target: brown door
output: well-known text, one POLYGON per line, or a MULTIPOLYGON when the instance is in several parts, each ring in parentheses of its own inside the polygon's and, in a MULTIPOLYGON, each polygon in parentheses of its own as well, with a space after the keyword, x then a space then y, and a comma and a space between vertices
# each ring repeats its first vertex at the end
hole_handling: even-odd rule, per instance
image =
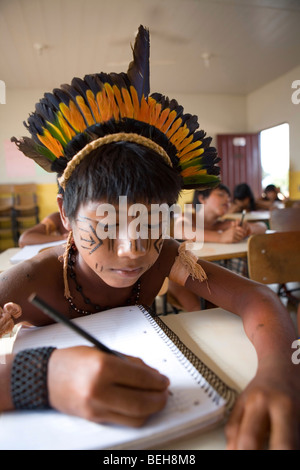
POLYGON ((260 134, 231 134, 229 135, 217 135, 217 146, 219 155, 221 158, 220 164, 221 172, 221 178, 223 183, 228 186, 232 193, 237 184, 246 182, 251 188, 256 198, 260 197, 262 192, 262 188, 261 184, 262 178, 261 160, 260 153, 260 134))

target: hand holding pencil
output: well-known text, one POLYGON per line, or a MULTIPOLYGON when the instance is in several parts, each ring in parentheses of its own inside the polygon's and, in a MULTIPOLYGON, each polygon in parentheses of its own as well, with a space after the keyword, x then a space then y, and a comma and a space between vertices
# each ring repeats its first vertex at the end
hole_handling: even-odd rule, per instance
POLYGON ((47 314, 89 341, 93 347, 85 346, 78 346, 54 350, 48 364, 48 388, 49 402, 52 407, 64 413, 81 417, 99 423, 107 422, 136 427, 140 426, 153 414, 163 409, 169 399, 169 379, 136 357, 126 356, 109 349, 86 331, 76 327, 74 323, 48 305, 33 293, 29 299, 32 303, 40 308, 47 314))

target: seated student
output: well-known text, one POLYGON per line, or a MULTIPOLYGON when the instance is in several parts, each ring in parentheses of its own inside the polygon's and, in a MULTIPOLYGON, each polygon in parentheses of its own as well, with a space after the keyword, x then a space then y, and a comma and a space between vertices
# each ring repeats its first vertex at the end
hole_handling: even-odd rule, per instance
MULTIPOLYGON (((234 221, 228 220, 221 220, 221 217, 227 213, 230 207, 230 202, 231 198, 229 189, 224 184, 219 184, 216 188, 199 191, 195 190, 193 201, 193 206, 195 210, 200 208, 199 204, 202 205, 204 213, 204 242, 235 243, 240 241, 253 234, 264 233, 267 229, 266 225, 262 222, 249 223, 244 221, 242 227, 239 220, 234 221)), ((187 222, 183 215, 183 218, 177 218, 175 228, 176 230, 176 226, 187 222)), ((193 229, 195 229, 196 217, 196 213, 194 213, 192 221, 193 229)))
MULTIPOLYGON (((242 227, 239 221, 221 220, 219 219, 229 211, 231 198, 229 188, 223 184, 219 184, 217 188, 209 189, 201 191, 195 191, 193 201, 193 205, 196 211, 199 204, 203 205, 204 215, 204 242, 231 243, 236 243, 253 234, 265 233, 267 228, 265 224, 261 222, 249 223, 244 222, 242 227)), ((168 287, 168 294, 171 303, 179 305, 186 311, 196 311, 201 309, 201 300, 192 293, 182 287, 178 288, 171 280, 168 287)), ((248 269, 247 260, 243 258, 235 258, 225 261, 219 261, 216 263, 248 278, 248 269)), ((174 228, 186 221, 183 217, 176 220, 174 228)), ((194 212, 193 225, 193 230, 195 231, 196 214, 194 212)))
POLYGON ((245 209, 247 211, 256 211, 256 205, 254 195, 250 186, 246 183, 242 183, 235 186, 233 194, 233 200, 231 204, 228 212, 232 213, 241 212, 245 209))
POLYGON ((262 197, 256 201, 256 204, 258 209, 267 210, 271 210, 275 208, 281 208, 283 207, 283 203, 286 199, 284 195, 280 192, 280 188, 277 187, 273 184, 269 184, 264 190, 262 197), (281 195, 281 198, 279 198, 279 195, 281 195))
POLYGON ((21 235, 18 242, 20 247, 23 247, 27 245, 40 244, 61 240, 67 239, 69 231, 65 228, 62 222, 59 212, 55 212, 46 217, 38 224, 25 230, 21 235))
MULTIPOLYGON (((132 74, 127 77, 108 75, 87 76, 84 82, 73 81, 67 96, 63 88, 49 99, 45 95, 40 112, 44 109, 47 120, 35 113, 29 117, 29 129, 35 140, 20 139, 18 146, 27 155, 36 157, 41 142, 46 148, 38 161, 44 168, 62 173, 60 181, 64 191, 58 198, 59 209, 66 229, 70 231, 67 247, 57 246, 44 251, 31 260, 14 266, 0 275, 0 303, 14 302, 21 307, 22 313, 17 320, 6 312, 6 323, 25 320, 40 326, 51 322, 28 302, 28 297, 34 291, 70 319, 116 306, 139 303, 151 306, 166 276, 225 309, 241 316, 246 333, 256 349, 258 360, 257 374, 239 396, 226 428, 228 449, 263 448, 267 437, 271 449, 296 449, 299 443, 297 432, 300 416, 300 375, 291 360, 291 344, 296 338, 294 327, 287 311, 278 298, 270 289, 208 262, 190 258, 181 245, 173 239, 164 239, 161 233, 152 237, 152 226, 147 224, 148 238, 136 238, 130 229, 120 235, 119 196, 126 196, 129 204, 139 202, 149 207, 153 202, 171 204, 176 201, 181 189, 217 183, 216 154, 202 132, 195 132, 195 118, 189 120, 178 105, 157 94, 149 96, 148 89, 138 96, 135 77, 145 79, 145 73, 132 74), (116 220, 110 222, 100 211, 109 204, 115 208, 116 220), (116 237, 103 237, 103 227, 116 237), (83 106, 79 114, 75 101, 83 106)), ((0 411, 32 406, 32 399, 42 398, 41 407, 52 407, 60 411, 97 422, 114 423, 127 426, 140 426, 153 414, 164 408, 168 398, 168 379, 138 359, 129 357, 126 361, 91 347, 81 346, 62 349, 39 348, 6 356, 6 362, 0 366, 0 411), (40 386, 32 380, 18 397, 15 393, 18 374, 10 374, 16 362, 30 367, 33 377, 38 371, 40 386), (28 356, 35 358, 35 363, 29 361, 28 356)), ((128 226, 134 217, 128 214, 128 226)), ((13 439, 23 439, 17 435, 13 439)))

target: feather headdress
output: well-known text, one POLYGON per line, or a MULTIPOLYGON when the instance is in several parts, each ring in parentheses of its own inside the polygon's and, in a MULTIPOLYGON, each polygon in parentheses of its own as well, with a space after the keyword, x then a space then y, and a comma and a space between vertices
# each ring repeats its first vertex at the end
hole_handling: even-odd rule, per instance
POLYGON ((74 78, 71 85, 64 85, 46 94, 36 105, 35 110, 24 124, 32 136, 19 139, 11 138, 23 153, 34 160, 47 171, 53 171, 63 176, 62 181, 66 182, 65 173, 72 171, 72 166, 98 145, 106 142, 103 138, 110 135, 120 140, 137 139, 142 145, 149 146, 153 143, 167 162, 180 172, 182 179, 182 188, 187 189, 213 187, 219 183, 219 169, 216 149, 210 146, 211 140, 203 130, 197 130, 199 126, 196 115, 184 114, 183 108, 175 101, 156 93, 150 95, 149 74, 149 31, 140 25, 133 49, 133 60, 129 65, 127 73, 103 73, 86 75, 84 79, 74 78))

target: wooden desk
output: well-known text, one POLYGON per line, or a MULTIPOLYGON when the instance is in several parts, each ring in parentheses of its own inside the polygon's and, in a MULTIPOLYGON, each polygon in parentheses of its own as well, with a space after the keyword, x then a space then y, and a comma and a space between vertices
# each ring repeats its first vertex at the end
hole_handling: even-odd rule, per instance
MULTIPOLYGON (((270 211, 253 211, 251 212, 247 212, 244 220, 248 222, 259 222, 257 221, 269 222, 270 218, 270 211)), ((240 220, 242 215, 241 213, 227 213, 220 219, 223 220, 240 220)))
POLYGON ((209 242, 205 243, 201 249, 193 250, 193 254, 194 253, 201 259, 209 261, 213 261, 230 259, 235 258, 247 257, 248 243, 248 239, 247 239, 237 243, 215 243, 209 242))
POLYGON ((22 249, 17 247, 15 248, 10 248, 0 253, 0 272, 2 272, 14 265, 10 262, 10 258, 16 254, 22 249))
POLYGON ((48 248, 66 243, 66 240, 58 240, 60 241, 51 242, 43 244, 29 245, 23 248, 17 247, 8 249, 1 253, 0 254, 0 272, 2 272, 9 268, 15 264, 24 260, 29 259, 36 255, 41 251, 48 248), (10 259, 17 254, 19 259, 14 261, 14 263, 11 263, 10 259))
MULTIPOLYGON (((205 243, 201 249, 193 251, 194 253, 202 259, 209 261, 212 261, 228 259, 239 257, 247 257, 247 240, 236 243, 205 243)), ((0 254, 0 272, 2 272, 14 265, 10 262, 10 258, 19 252, 22 248, 9 248, 0 254)))

